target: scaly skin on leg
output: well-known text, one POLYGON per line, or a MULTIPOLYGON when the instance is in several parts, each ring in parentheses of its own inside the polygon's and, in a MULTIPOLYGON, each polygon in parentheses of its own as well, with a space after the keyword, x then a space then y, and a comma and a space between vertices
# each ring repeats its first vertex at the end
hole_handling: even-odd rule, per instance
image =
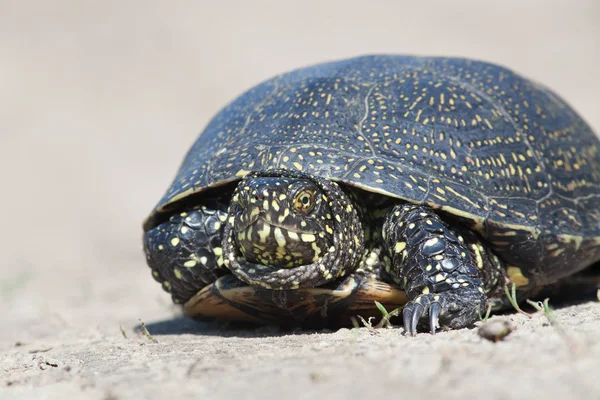
POLYGON ((430 330, 434 334, 438 325, 450 328, 462 328, 470 325, 478 319, 478 313, 486 308, 486 288, 494 288, 500 276, 501 264, 497 257, 491 257, 491 252, 485 251, 474 235, 460 235, 448 227, 433 210, 428 207, 404 204, 394 207, 388 214, 383 229, 384 242, 392 260, 387 272, 391 280, 400 285, 406 292, 410 301, 403 310, 404 325, 406 332, 415 335, 422 318, 428 318, 430 330))
POLYGON ((223 229, 227 215, 225 209, 213 209, 202 206, 194 206, 172 216, 166 221, 149 230, 144 236, 144 250, 154 278, 161 284, 164 290, 170 293, 174 302, 179 304, 183 303, 193 296, 202 288, 228 272, 223 266, 221 256, 222 250, 221 245, 223 229))

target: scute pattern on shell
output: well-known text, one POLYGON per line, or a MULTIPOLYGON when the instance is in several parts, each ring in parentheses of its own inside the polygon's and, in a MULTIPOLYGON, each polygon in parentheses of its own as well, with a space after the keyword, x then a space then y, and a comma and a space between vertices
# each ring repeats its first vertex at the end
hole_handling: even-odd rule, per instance
POLYGON ((583 247, 591 248, 582 264, 597 258, 600 241, 600 144, 591 129, 564 101, 548 89, 497 65, 464 59, 382 55, 360 57, 301 69, 275 77, 249 90, 221 111, 209 124, 188 153, 174 182, 149 219, 166 205, 196 192, 242 178, 250 171, 277 168, 298 170, 442 210, 466 219, 500 253, 509 254, 509 261, 541 263, 548 257, 560 257, 567 245, 572 247, 563 256, 583 247), (533 254, 537 260, 527 260, 533 254))

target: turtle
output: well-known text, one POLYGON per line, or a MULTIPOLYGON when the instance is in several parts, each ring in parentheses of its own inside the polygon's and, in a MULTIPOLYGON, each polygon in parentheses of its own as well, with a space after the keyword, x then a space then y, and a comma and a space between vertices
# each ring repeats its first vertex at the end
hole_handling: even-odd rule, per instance
POLYGON ((398 55, 366 55, 297 69, 268 79, 239 96, 212 119, 189 150, 171 186, 144 222, 143 246, 153 276, 189 316, 296 326, 343 326, 351 323, 353 316, 374 316, 394 307, 407 334, 473 326, 486 307, 505 308, 504 288, 514 285, 518 302, 600 261, 600 141, 589 126, 557 93, 500 65, 463 58, 398 55))

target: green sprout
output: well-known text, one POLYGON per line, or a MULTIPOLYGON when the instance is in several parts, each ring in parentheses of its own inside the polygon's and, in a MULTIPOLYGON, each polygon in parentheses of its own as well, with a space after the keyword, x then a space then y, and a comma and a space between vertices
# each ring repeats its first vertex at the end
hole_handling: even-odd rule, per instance
POLYGON ((388 321, 393 317, 398 316, 402 308, 402 307, 397 308, 389 312, 386 309, 382 304, 377 301, 374 302, 374 303, 382 315, 382 319, 380 321, 375 327, 376 328, 392 327, 391 323, 388 321))
POLYGON ((122 335, 126 340, 127 338, 127 336, 125 331, 122 325, 119 325, 120 331, 122 335))
POLYGON ((492 308, 492 306, 490 303, 487 308, 486 313, 483 317, 481 314, 481 309, 482 308, 478 307, 478 314, 480 321, 485 322, 487 322, 490 316, 492 308))
POLYGON ((504 288, 505 294, 508 299, 510 303, 515 309, 518 312, 526 316, 531 319, 533 316, 530 314, 522 310, 518 304, 517 300, 516 291, 516 286, 513 282, 512 284, 510 293, 507 285, 504 288))
POLYGON ((580 347, 567 333, 564 329, 559 323, 555 317, 549 304, 549 298, 546 298, 543 302, 539 301, 533 301, 528 299, 527 302, 532 306, 538 311, 543 313, 550 323, 557 331, 563 338, 567 343, 570 350, 573 354, 577 353, 580 349, 580 347))
POLYGON ((158 343, 158 340, 153 337, 150 333, 146 327, 144 322, 140 319, 141 327, 141 331, 143 332, 147 339, 155 343, 158 343))

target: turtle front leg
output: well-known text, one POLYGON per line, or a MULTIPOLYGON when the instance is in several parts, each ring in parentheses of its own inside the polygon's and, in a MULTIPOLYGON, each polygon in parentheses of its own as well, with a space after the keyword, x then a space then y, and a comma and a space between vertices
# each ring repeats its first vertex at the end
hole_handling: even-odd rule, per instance
POLYGON ((174 302, 180 304, 185 302, 200 290, 227 272, 223 265, 221 244, 225 223, 227 216, 226 207, 217 205, 214 209, 203 206, 194 206, 172 215, 169 219, 144 233, 144 249, 148 264, 152 270, 152 275, 172 297, 174 302))
POLYGON ((473 234, 463 235, 456 233, 445 224, 434 211, 427 207, 407 204, 394 207, 388 214, 382 232, 385 245, 392 259, 391 265, 385 269, 390 278, 404 289, 410 301, 402 311, 405 332, 415 335, 420 321, 427 318, 431 333, 435 335, 436 327, 461 328, 471 325, 478 319, 479 312, 486 308, 486 283, 499 280, 501 269, 500 260, 484 249, 473 234))

